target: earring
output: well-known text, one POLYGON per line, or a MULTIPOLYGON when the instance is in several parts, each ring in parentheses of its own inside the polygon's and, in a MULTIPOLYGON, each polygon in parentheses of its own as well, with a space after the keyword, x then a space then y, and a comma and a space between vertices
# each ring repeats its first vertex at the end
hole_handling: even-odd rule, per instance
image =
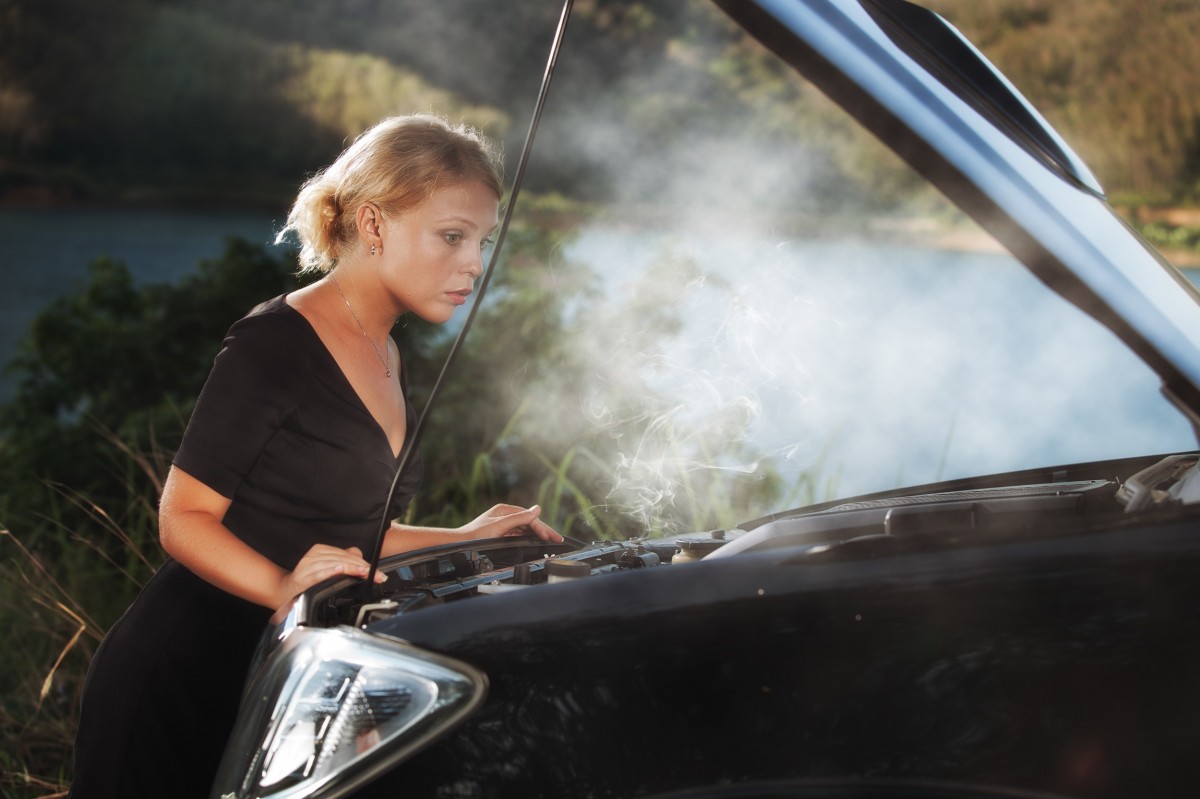
POLYGON ((376 249, 376 245, 372 244, 370 253, 372 256, 376 255, 377 250, 376 249))

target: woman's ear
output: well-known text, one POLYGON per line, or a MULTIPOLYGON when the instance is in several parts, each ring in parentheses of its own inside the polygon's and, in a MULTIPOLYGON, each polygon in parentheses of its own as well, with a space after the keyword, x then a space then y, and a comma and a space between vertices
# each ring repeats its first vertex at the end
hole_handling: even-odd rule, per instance
POLYGON ((377 248, 382 249, 382 229, 383 223, 381 210, 373 203, 368 202, 361 205, 356 214, 356 226, 359 237, 370 250, 371 248, 373 255, 377 248))

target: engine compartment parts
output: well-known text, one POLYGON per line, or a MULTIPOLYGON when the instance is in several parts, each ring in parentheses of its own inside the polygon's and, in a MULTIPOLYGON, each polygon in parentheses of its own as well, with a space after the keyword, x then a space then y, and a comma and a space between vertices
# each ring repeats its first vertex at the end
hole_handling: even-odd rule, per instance
POLYGON ((1175 503, 1192 504, 1200 502, 1200 458, 1194 455, 1173 455, 1165 458, 1157 463, 1130 476, 1117 491, 1116 499, 1124 504, 1127 513, 1137 512, 1156 505, 1175 503))

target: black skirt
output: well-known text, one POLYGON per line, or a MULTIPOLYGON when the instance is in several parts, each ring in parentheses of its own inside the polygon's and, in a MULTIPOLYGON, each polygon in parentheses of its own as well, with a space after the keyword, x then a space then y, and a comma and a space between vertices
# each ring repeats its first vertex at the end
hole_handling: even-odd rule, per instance
POLYGON ((75 747, 75 775, 70 794, 71 799, 207 798, 235 718, 247 669, 271 612, 213 587, 171 559, 150 580, 135 601, 107 635, 89 665, 75 747))

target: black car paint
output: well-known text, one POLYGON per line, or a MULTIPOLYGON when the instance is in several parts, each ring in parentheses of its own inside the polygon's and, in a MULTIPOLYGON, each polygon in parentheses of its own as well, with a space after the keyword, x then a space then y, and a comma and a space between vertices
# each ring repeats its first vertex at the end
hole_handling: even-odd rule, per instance
POLYGON ((1025 529, 984 541, 872 536, 817 556, 798 549, 741 554, 731 559, 624 572, 473 601, 458 601, 381 621, 369 630, 467 661, 487 673, 491 684, 485 706, 465 724, 361 794, 484 797, 638 796, 680 788, 783 778, 876 777, 949 780, 1084 796, 1177 795, 1190 784, 1191 743, 1200 733, 1200 685, 1191 677, 1200 654, 1200 515, 1155 512, 1099 530, 1025 529))
POLYGON ((1057 799, 1049 794, 924 780, 881 780, 840 779, 836 780, 795 780, 767 781, 682 790, 656 795, 651 799, 1057 799))

